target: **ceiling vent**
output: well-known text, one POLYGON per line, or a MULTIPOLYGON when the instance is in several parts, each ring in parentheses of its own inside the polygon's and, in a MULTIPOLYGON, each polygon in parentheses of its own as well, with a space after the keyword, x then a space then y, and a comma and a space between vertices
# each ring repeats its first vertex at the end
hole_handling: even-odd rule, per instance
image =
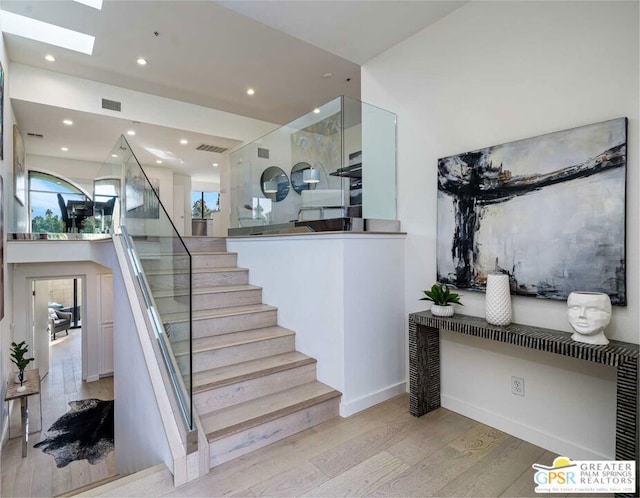
POLYGON ((27 135, 30 137, 41 139, 43 139, 43 134, 35 133, 28 132, 27 135))
POLYGON ((217 146, 205 144, 201 144, 195 149, 197 150, 216 153, 222 153, 228 150, 228 148, 224 147, 217 146))
POLYGON ((105 109, 114 111, 121 112, 121 102, 105 99, 103 97, 102 102, 102 108, 105 109))

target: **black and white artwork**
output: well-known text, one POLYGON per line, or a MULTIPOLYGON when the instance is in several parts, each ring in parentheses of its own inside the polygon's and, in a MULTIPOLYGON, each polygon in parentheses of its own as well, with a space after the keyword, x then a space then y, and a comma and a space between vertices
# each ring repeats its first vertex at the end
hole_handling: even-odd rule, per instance
POLYGON ((159 219, 159 191, 160 181, 156 178, 151 178, 147 179, 141 172, 136 177, 127 178, 125 182, 126 202, 126 218, 159 219))
POLYGON ((438 159, 438 184, 437 271, 438 281, 461 289, 484 290, 488 273, 497 271, 509 274, 512 294, 560 300, 565 300, 572 291, 604 292, 610 296, 612 304, 626 305, 625 252, 625 192, 627 119, 620 118, 438 159))

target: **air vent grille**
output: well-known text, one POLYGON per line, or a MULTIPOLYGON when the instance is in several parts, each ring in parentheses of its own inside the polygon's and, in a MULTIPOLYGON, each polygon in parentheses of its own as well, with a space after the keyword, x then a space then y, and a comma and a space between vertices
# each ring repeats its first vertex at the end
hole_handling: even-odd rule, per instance
POLYGON ((268 159, 269 157, 269 149, 263 148, 258 148, 257 151, 258 157, 268 159))
POLYGON ((43 139, 43 134, 29 132, 26 134, 30 137, 41 139, 43 139))
POLYGON ((212 145, 205 144, 201 144, 195 149, 197 150, 216 153, 222 153, 228 150, 228 149, 229 148, 212 145))
POLYGON ((103 97, 102 102, 102 108, 114 111, 121 112, 121 102, 105 99, 103 97))

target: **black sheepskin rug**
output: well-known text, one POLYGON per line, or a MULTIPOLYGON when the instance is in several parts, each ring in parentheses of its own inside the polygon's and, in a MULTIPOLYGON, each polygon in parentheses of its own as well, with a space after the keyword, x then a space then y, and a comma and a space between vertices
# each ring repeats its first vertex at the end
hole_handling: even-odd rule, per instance
POLYGON ((106 401, 95 399, 68 402, 70 410, 55 421, 45 434, 45 438, 33 446, 53 456, 58 468, 66 467, 71 461, 87 459, 90 464, 96 464, 103 460, 114 448, 114 400, 106 401))

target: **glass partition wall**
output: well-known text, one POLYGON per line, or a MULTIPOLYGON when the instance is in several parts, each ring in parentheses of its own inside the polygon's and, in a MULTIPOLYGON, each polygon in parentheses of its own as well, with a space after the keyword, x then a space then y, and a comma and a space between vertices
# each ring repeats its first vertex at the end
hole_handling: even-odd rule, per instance
POLYGON ((339 97, 259 139, 246 145, 231 153, 231 204, 230 235, 286 232, 290 231, 365 230, 370 220, 396 221, 396 115, 349 97, 339 97))

